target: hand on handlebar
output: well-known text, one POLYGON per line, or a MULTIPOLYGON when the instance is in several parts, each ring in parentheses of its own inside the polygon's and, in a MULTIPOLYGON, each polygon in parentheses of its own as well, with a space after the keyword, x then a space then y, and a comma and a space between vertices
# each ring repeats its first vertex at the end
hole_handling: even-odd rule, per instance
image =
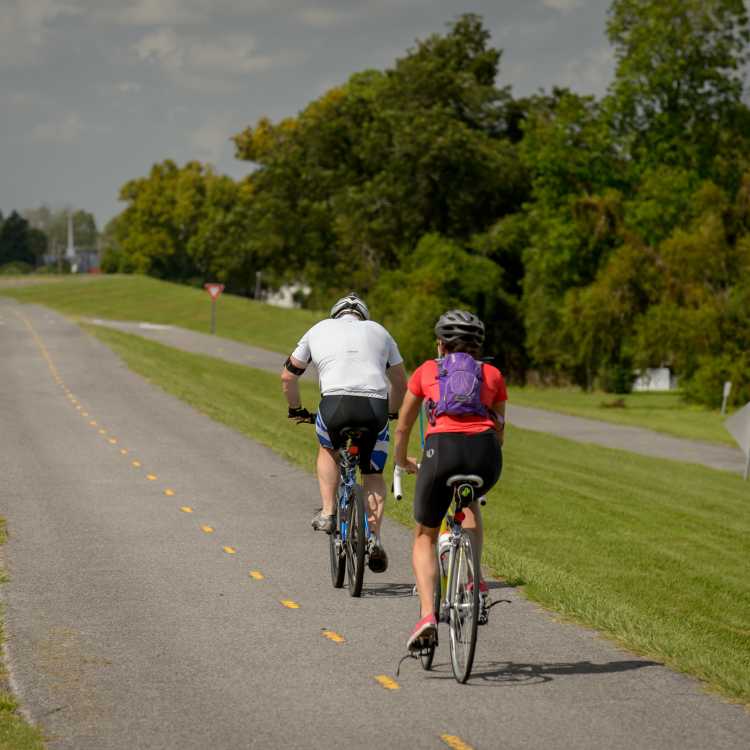
POLYGON ((301 407, 289 407, 288 412, 288 418, 295 420, 296 424, 309 423, 315 423, 316 417, 316 413, 311 413, 305 407, 299 406, 301 407))
POLYGON ((405 472, 411 474, 416 474, 419 468, 419 465, 414 457, 407 457, 406 462, 402 464, 397 464, 400 471, 405 472))

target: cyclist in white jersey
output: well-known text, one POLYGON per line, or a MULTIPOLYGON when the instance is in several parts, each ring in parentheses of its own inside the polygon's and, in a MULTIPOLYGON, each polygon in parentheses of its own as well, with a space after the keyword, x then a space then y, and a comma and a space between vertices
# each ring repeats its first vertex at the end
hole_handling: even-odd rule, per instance
POLYGON ((406 390, 406 374, 401 355, 393 338, 383 326, 370 320, 368 306, 356 295, 352 293, 333 304, 329 319, 322 320, 307 331, 286 361, 281 374, 282 388, 288 402, 290 419, 305 421, 311 415, 301 404, 298 380, 310 362, 314 362, 319 374, 321 398, 316 419, 316 431, 319 443, 317 470, 323 510, 312 519, 313 529, 330 533, 334 525, 336 496, 339 481, 338 450, 343 441, 340 432, 343 427, 368 428, 369 438, 360 445, 360 471, 368 505, 368 519, 371 537, 368 543, 368 565, 373 572, 384 572, 389 562, 379 536, 386 490, 382 474, 387 457, 389 437, 388 417, 395 417, 406 390))

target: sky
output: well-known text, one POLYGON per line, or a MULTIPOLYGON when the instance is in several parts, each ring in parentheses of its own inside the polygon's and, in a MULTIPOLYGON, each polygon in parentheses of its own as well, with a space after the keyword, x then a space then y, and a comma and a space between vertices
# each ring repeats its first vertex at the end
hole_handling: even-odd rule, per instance
POLYGON ((151 164, 170 158, 181 164, 192 159, 213 163, 218 171, 238 178, 250 172, 250 164, 236 160, 229 137, 266 115, 274 120, 295 114, 322 93, 361 69, 390 67, 415 41, 446 30, 446 25, 466 11, 479 14, 492 35, 491 44, 503 51, 498 85, 510 85, 516 97, 561 84, 584 94, 602 95, 611 80, 615 61, 604 31, 610 0, 312 0, 0 0, 0 210, 3 214, 47 204, 54 208, 69 207, 93 212, 100 227, 124 208, 117 195, 124 182, 147 174, 151 164))

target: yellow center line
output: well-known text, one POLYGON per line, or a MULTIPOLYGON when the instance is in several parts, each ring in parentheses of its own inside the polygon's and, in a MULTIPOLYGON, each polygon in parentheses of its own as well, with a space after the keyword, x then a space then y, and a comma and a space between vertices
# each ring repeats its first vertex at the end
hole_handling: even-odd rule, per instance
POLYGON ((116 438, 109 438, 108 442, 111 444, 117 444, 117 442, 118 442, 116 438))
POLYGON ((192 508, 189 506, 183 506, 179 509, 183 512, 186 513, 193 513, 193 508, 192 508))
POLYGON ((142 464, 141 463, 141 462, 137 460, 133 460, 132 462, 132 466, 136 468, 140 468, 142 464))
POLYGON ((201 530, 205 533, 209 534, 214 532, 214 528, 208 525, 201 525, 201 530))
POLYGON ((441 739, 444 743, 454 750, 473 750, 472 746, 468 744, 462 740, 457 736, 446 734, 442 734, 441 739))
POLYGON ((300 605, 294 601, 289 599, 285 599, 280 602, 284 607, 285 607, 289 609, 299 609, 300 605))
POLYGON ((90 426, 94 427, 97 426, 97 422, 94 420, 92 420, 89 422, 90 426))
POLYGON ((81 411, 83 407, 79 404, 76 405, 76 410, 79 411, 81 411))
POLYGON ((99 429, 99 434, 104 435, 108 434, 107 433, 107 430, 102 428, 103 429, 99 429))
POLYGON ((174 490, 170 488, 166 488, 163 493, 167 496, 173 496, 175 495, 175 491, 174 490))
POLYGON ((259 571, 255 570, 251 570, 249 573, 249 577, 253 578, 255 580, 262 580, 264 579, 264 575, 259 571))
POLYGON ((335 643, 343 643, 347 640, 341 635, 335 632, 330 630, 325 629, 321 631, 321 635, 335 643))
POLYGON ((85 411, 84 410, 81 414, 82 417, 88 417, 89 415, 89 413, 85 411))
POLYGON ((128 450, 124 448, 122 448, 121 447, 120 452, 122 455, 126 455, 128 454, 128 450))
POLYGON ((395 680, 390 677, 386 675, 376 675, 375 679, 384 689, 391 690, 399 690, 400 686, 395 680))
POLYGON ((146 475, 147 480, 152 481, 156 480, 159 478, 155 475, 150 473, 146 475))
POLYGON ((230 546, 224 546, 223 549, 224 552, 231 555, 236 554, 237 550, 237 549, 230 546))

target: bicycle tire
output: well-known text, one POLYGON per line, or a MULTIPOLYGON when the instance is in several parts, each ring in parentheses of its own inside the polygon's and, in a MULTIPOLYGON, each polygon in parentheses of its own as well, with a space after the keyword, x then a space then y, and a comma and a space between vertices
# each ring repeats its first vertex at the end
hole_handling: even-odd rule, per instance
POLYGON ((449 617, 449 640, 452 670, 457 683, 464 684, 470 676, 475 653, 479 612, 479 582, 481 578, 479 554, 470 534, 463 532, 458 546, 455 552, 449 578, 451 582, 449 617))
POLYGON ((341 508, 339 498, 337 498, 336 517, 336 525, 329 537, 329 546, 330 568, 333 588, 342 588, 346 571, 346 564, 345 553, 342 553, 341 540, 341 508))
POLYGON ((346 564, 348 585, 350 596, 358 598, 361 594, 363 584, 367 541, 365 534, 365 501, 363 487, 355 485, 350 499, 349 514, 349 523, 346 544, 346 564))
MULTIPOLYGON (((438 643, 437 633, 436 636, 429 648, 425 649, 420 652, 420 660, 423 669, 427 671, 431 669, 433 662, 435 653, 438 643)), ((438 572, 437 585, 434 592, 433 608, 436 620, 439 629, 441 599, 441 580, 439 562, 438 560, 438 572)), ((420 609, 420 617, 421 615, 421 607, 420 609)))

